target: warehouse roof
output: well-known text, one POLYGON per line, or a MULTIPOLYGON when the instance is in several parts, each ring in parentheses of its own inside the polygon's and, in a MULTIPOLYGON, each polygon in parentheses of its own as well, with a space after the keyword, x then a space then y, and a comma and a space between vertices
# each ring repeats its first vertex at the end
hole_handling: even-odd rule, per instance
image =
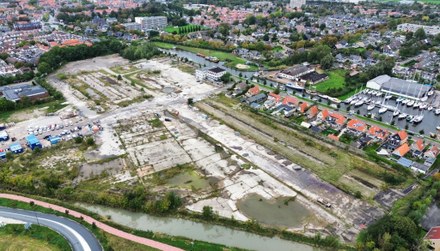
POLYGON ((31 97, 33 96, 48 93, 46 92, 48 91, 39 85, 26 84, 28 83, 24 84, 10 85, 0 87, 0 95, 7 99, 8 100, 13 101, 17 101, 21 99, 23 97, 31 97))
POLYGON ((414 81, 410 81, 396 78, 385 75, 381 75, 369 81, 377 83, 379 85, 381 90, 412 97, 416 98, 420 98, 426 95, 426 94, 432 87, 429 85, 423 85, 418 83, 414 81))

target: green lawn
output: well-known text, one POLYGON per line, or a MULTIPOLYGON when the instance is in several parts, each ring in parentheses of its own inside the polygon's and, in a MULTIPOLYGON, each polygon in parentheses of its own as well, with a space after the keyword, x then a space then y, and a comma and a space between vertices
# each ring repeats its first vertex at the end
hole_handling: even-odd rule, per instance
POLYGON ((18 224, 9 224, 0 228, 0 250, 12 250, 10 251, 18 250, 39 250, 43 251, 68 250, 72 250, 67 240, 56 232, 46 227, 41 226, 34 224, 29 229, 25 229, 24 225, 18 224))
POLYGON ((67 106, 67 105, 63 103, 66 101, 62 100, 64 101, 55 100, 47 103, 40 104, 25 108, 11 111, 3 112, 0 113, 0 122, 9 122, 10 117, 16 113, 25 112, 29 112, 30 114, 33 110, 42 108, 47 107, 46 113, 52 113, 57 111, 67 106))
POLYGON ((331 88, 335 88, 344 87, 345 85, 345 77, 346 71, 341 69, 337 69, 339 70, 335 70, 328 72, 329 77, 330 78, 320 83, 316 84, 316 91, 321 92, 326 92, 327 90, 331 88))
MULTIPOLYGON (((204 56, 208 56, 215 57, 222 61, 226 62, 226 66, 233 68, 236 68, 237 63, 238 64, 246 64, 247 60, 244 59, 236 56, 231 53, 227 52, 213 50, 207 49, 197 48, 188 46, 178 45, 171 44, 162 42, 153 42, 155 45, 161 48, 166 49, 171 49, 175 47, 179 49, 195 53, 195 54, 200 53, 204 55, 204 56)), ((250 66, 249 71, 255 71, 259 69, 255 66, 250 66)))

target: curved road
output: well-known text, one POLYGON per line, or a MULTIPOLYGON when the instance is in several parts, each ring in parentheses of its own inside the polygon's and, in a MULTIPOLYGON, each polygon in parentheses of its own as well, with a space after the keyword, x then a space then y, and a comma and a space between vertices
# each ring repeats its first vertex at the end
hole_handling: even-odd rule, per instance
POLYGON ((31 211, 19 209, 8 208, 4 207, 0 207, 0 216, 40 225, 45 226, 57 232, 63 236, 68 240, 74 251, 98 251, 103 249, 100 244, 94 235, 86 228, 80 224, 76 222, 63 217, 59 217, 54 215, 31 211))

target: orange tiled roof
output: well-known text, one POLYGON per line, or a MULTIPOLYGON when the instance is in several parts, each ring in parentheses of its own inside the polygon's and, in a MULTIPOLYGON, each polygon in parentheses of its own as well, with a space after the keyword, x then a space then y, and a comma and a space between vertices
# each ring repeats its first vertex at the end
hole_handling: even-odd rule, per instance
POLYGON ((419 138, 420 139, 418 139, 413 143, 413 147, 417 150, 422 151, 424 148, 423 140, 419 138))
POLYGON ((281 96, 272 92, 268 94, 270 95, 269 96, 273 97, 277 103, 281 100, 281 96))
POLYGON ((348 128, 353 129, 358 131, 363 132, 365 131, 367 126, 364 122, 357 119, 353 119, 349 121, 347 125, 348 128))
POLYGON ((259 86, 257 85, 255 85, 255 86, 249 89, 248 92, 252 95, 254 96, 255 95, 259 94, 260 90, 259 86))
POLYGON ((393 153, 401 157, 402 157, 407 154, 410 150, 410 148, 407 143, 404 143, 404 144, 397 148, 393 153))
POLYGON ((318 114, 319 110, 317 106, 316 105, 312 106, 309 110, 309 115, 312 117, 316 116, 318 114))
POLYGON ((308 107, 308 103, 307 102, 303 102, 300 106, 299 109, 300 107, 300 112, 303 113, 305 112, 308 107))
POLYGON ((296 105, 298 104, 298 100, 294 97, 290 96, 285 96, 283 100, 283 103, 281 103, 285 105, 292 104, 296 105))
POLYGON ((374 137, 384 140, 388 135, 388 131, 385 130, 377 126, 371 126, 368 132, 368 134, 374 137))
POLYGON ((338 136, 333 134, 329 134, 328 137, 329 138, 336 141, 339 141, 339 137, 338 136))
POLYGON ((406 140, 408 136, 407 132, 404 130, 402 130, 398 132, 398 134, 401 140, 406 140))

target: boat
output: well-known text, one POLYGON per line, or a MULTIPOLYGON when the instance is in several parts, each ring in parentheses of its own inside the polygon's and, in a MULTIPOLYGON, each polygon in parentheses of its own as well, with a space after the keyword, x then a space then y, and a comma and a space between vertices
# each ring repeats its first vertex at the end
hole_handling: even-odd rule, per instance
POLYGON ((379 114, 383 114, 383 113, 387 112, 388 108, 384 107, 383 107, 379 109, 379 114))
POLYGON ((400 97, 396 99, 396 102, 399 103, 403 101, 404 99, 400 97))
POLYGON ((440 109, 436 109, 435 111, 435 115, 440 115, 440 109))
POLYGON ((396 109, 393 113, 393 117, 395 117, 399 115, 400 113, 400 111, 396 109))
POLYGON ((350 103, 353 99, 353 97, 351 97, 347 99, 343 102, 346 104, 350 104, 350 103))
POLYGON ((420 105, 420 103, 416 102, 415 102, 413 106, 413 108, 418 108, 420 105))
POLYGON ((392 95, 386 95, 385 98, 387 100, 392 98, 392 95))
POLYGON ((436 129, 440 131, 440 126, 437 126, 436 129))
POLYGON ((408 115, 406 118, 406 120, 410 122, 411 121, 413 120, 414 116, 412 115, 408 115))
POLYGON ((355 103, 355 107, 356 107, 362 106, 365 102, 364 100, 360 100, 355 103))
POLYGON ((379 97, 383 95, 383 93, 379 92, 375 95, 379 97))
POLYGON ((375 104, 370 104, 369 106, 368 104, 367 110, 370 111, 374 109, 375 108, 375 104))
POLYGON ((415 116, 412 121, 414 123, 420 123, 423 119, 424 117, 422 113, 421 115, 415 116))
POLYGON ((358 99, 353 99, 350 103, 350 105, 353 105, 358 102, 358 99))
POLYGON ((429 111, 433 110, 433 106, 428 106, 427 110, 429 111))
POLYGON ((379 101, 378 99, 375 103, 375 105, 379 106, 381 103, 380 99, 379 101))
POLYGON ((401 113, 398 117, 398 119, 403 119, 407 118, 408 115, 405 113, 401 113))
POLYGON ((402 102, 402 104, 406 104, 411 100, 406 99, 403 99, 402 102))
POLYGON ((427 93, 428 96, 432 96, 434 94, 434 90, 432 90, 427 93))
POLYGON ((413 106, 415 102, 412 100, 410 100, 406 105, 409 107, 413 106))
POLYGON ((424 103, 420 105, 419 108, 420 109, 425 109, 429 106, 425 103, 424 103))
POLYGON ((428 100, 428 96, 425 96, 420 99, 420 100, 424 102, 426 102, 428 100))

